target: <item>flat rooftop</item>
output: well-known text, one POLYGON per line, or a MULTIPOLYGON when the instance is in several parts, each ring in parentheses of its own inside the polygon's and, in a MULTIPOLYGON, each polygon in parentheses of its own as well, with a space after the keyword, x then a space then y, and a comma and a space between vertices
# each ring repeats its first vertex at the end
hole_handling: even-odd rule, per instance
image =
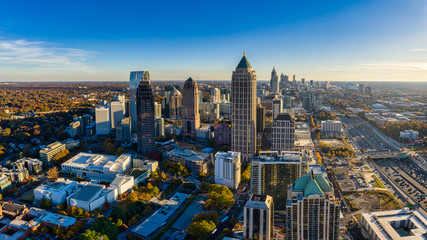
POLYGON ((103 186, 99 185, 91 184, 89 184, 84 186, 71 196, 71 198, 83 201, 89 201, 101 192, 104 188, 103 186))
POLYGON ((118 157, 118 156, 87 153, 82 153, 78 154, 61 165, 66 166, 82 168, 91 171, 98 171, 103 172, 107 170, 113 172, 118 170, 126 159, 132 156, 128 154, 124 154, 118 157))
POLYGON ((202 161, 210 156, 210 154, 202 152, 194 151, 193 150, 176 148, 168 152, 167 151, 167 155, 173 155, 171 156, 182 158, 188 161, 202 161))
POLYGON ((41 220, 43 221, 57 225, 61 226, 68 227, 72 225, 77 222, 76 218, 72 217, 65 216, 57 214, 51 213, 49 214, 48 214, 41 220))

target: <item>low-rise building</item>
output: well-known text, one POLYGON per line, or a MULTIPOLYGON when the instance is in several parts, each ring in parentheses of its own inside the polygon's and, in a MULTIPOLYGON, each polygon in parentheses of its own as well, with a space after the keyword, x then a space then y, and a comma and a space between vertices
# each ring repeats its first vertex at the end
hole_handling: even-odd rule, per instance
POLYGON ((150 170, 152 172, 157 170, 158 166, 158 161, 148 160, 150 159, 145 159, 133 158, 133 165, 131 165, 135 168, 141 168, 150 170))
POLYGON ((126 192, 131 189, 135 185, 134 182, 134 178, 133 176, 118 174, 115 179, 111 182, 110 187, 115 188, 116 188, 119 195, 126 192))
POLYGON ((410 130, 404 130, 406 131, 401 131, 400 134, 400 138, 404 139, 413 140, 417 140, 419 136, 419 132, 418 131, 410 130))
POLYGON ((138 186, 139 183, 143 182, 148 179, 151 173, 151 171, 147 169, 139 168, 135 168, 131 170, 130 177, 131 175, 134 179, 134 185, 138 186))
POLYGON ((0 176, 0 191, 3 192, 7 189, 12 187, 12 183, 9 178, 9 177, 5 175, 1 175, 3 176, 0 176))
POLYGON ((50 163, 51 159, 57 154, 62 151, 66 149, 65 144, 63 144, 59 142, 55 142, 48 145, 44 148, 40 150, 39 155, 40 153, 40 160, 46 163, 50 163))
POLYGON ((211 138, 212 140, 212 135, 211 126, 209 125, 204 125, 197 129, 196 130, 196 140, 200 142, 208 142, 211 138))
MULTIPOLYGON (((76 206, 77 208, 81 208, 90 212, 98 208, 102 208, 106 202, 110 203, 115 201, 118 196, 118 189, 113 187, 107 188, 103 185, 88 183, 84 185, 67 199, 68 206, 76 206)), ((133 177, 132 182, 133 184, 133 177)))
POLYGON ((170 125, 166 125, 164 128, 165 135, 166 134, 174 135, 176 136, 180 136, 182 133, 182 126, 170 125))
POLYGON ((340 121, 331 120, 321 121, 321 129, 323 133, 333 133, 342 132, 342 122, 340 121))
POLYGON ((110 155, 106 155, 87 153, 82 152, 73 157, 61 165, 62 171, 75 174, 77 176, 94 180, 105 181, 113 181, 116 177, 117 174, 123 174, 127 172, 130 168, 132 163, 130 154, 123 154, 119 157, 110 155))
POLYGON ((52 201, 53 204, 61 204, 65 202, 66 202, 67 198, 79 189, 78 183, 76 182, 63 179, 59 179, 55 182, 51 182, 44 184, 41 185, 35 189, 34 190, 34 196, 36 201, 40 201, 42 199, 46 199, 52 201))
POLYGON ((194 174, 198 174, 199 170, 200 171, 204 173, 207 173, 208 169, 208 165, 211 161, 212 157, 211 154, 185 149, 177 148, 165 153, 165 155, 166 159, 182 163, 185 167, 189 168, 193 175, 194 174))
POLYGON ((20 158, 22 159, 18 159, 15 163, 14 161, 14 168, 16 169, 20 169, 27 168, 30 173, 32 173, 37 174, 42 171, 42 161, 32 158, 20 158))

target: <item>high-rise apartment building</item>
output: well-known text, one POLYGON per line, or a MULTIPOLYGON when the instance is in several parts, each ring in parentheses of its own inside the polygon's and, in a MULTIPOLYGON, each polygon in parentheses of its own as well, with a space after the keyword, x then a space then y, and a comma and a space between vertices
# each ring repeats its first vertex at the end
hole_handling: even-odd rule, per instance
POLYGON ((274 201, 272 197, 264 194, 260 195, 256 194, 252 194, 246 203, 244 207, 244 230, 243 235, 244 239, 250 239, 269 240, 273 238, 274 216, 274 201))
POLYGON ((150 80, 149 72, 147 70, 144 74, 144 78, 139 84, 137 90, 137 138, 138 152, 143 154, 151 152, 155 150, 155 139, 154 133, 155 129, 154 122, 154 97, 152 87, 150 80))
POLYGON ((303 175, 307 170, 307 161, 302 152, 298 152, 292 151, 279 153, 276 151, 261 151, 258 156, 254 157, 251 164, 251 194, 267 194, 273 197, 275 204, 275 210, 284 212, 287 195, 286 191, 288 186, 294 181, 303 175))
POLYGON ((232 84, 231 88, 232 98, 231 96, 232 104, 232 151, 239 152, 242 154, 242 162, 249 162, 256 150, 256 74, 246 57, 244 53, 242 58, 232 75, 232 84))
POLYGON ((329 181, 320 174, 314 174, 311 172, 294 181, 288 188, 288 195, 286 203, 286 216, 285 220, 286 238, 288 240, 320 239, 325 240, 334 240, 338 239, 339 220, 340 210, 340 204, 339 200, 335 198, 334 191, 329 181))
POLYGON ((96 134, 99 135, 109 135, 111 130, 110 114, 110 110, 109 106, 97 106, 95 109, 95 114, 96 130, 96 134))
POLYGON ((165 134, 165 128, 164 119, 162 118, 155 118, 155 134, 156 138, 158 136, 164 136, 165 134))
POLYGON ((270 86, 273 94, 279 94, 280 88, 279 83, 279 79, 276 71, 274 67, 271 73, 270 86))
POLYGON ((230 187, 231 188, 237 189, 240 183, 241 177, 241 157, 239 152, 217 152, 215 155, 215 183, 218 184, 230 187))
POLYGON ((256 132, 258 133, 262 133, 264 131, 265 127, 265 120, 266 110, 260 103, 257 107, 256 126, 256 132))
POLYGON ((295 126, 294 121, 288 113, 280 113, 274 120, 272 128, 271 141, 271 150, 280 152, 283 151, 294 151, 295 133, 295 126))
POLYGON ((110 112, 111 118, 110 116, 111 122, 111 128, 114 129, 115 129, 117 124, 121 122, 124 116, 123 111, 123 105, 121 102, 117 101, 114 101, 110 102, 110 112))
POLYGON ((183 89, 183 119, 182 123, 183 127, 183 136, 188 137, 195 140, 196 135, 196 131, 200 126, 199 100, 199 92, 197 84, 191 77, 186 80, 183 89))
POLYGON ((155 102, 155 113, 154 111, 155 118, 161 118, 162 116, 162 104, 157 102, 155 102))
POLYGON ((136 95, 137 89, 142 79, 147 78, 146 74, 148 74, 148 72, 142 71, 133 71, 130 73, 129 92, 129 115, 131 119, 132 132, 136 133, 137 127, 136 128, 137 122, 137 111, 136 100, 137 102, 136 95))
POLYGON ((282 73, 280 77, 280 83, 279 85, 280 89, 284 89, 289 83, 289 77, 286 75, 285 75, 282 73))
POLYGON ((170 95, 169 110, 169 117, 173 119, 177 119, 181 117, 182 115, 182 105, 183 97, 181 93, 180 93, 175 87, 173 91, 170 95))
POLYGON ((217 88, 213 88, 211 91, 211 102, 216 103, 221 101, 221 93, 219 89, 217 88))
POLYGON ((282 114, 283 108, 283 100, 280 98, 276 98, 272 100, 272 104, 273 118, 274 120, 281 112, 282 114))

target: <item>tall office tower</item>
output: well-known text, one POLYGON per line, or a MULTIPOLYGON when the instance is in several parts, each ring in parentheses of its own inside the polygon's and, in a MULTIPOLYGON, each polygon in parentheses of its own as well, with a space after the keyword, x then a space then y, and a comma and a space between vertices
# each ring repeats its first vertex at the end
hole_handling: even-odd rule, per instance
POLYGON ((279 87, 280 89, 284 89, 285 88, 287 83, 285 79, 286 76, 282 73, 281 72, 279 87))
POLYGON ((123 105, 121 102, 117 101, 113 101, 111 102, 110 103, 110 112, 111 118, 110 116, 111 122, 111 128, 114 129, 115 129, 118 122, 119 124, 122 120, 124 116, 123 111, 123 105))
POLYGON ((318 239, 327 240, 333 240, 338 239, 339 220, 340 210, 340 204, 339 200, 335 198, 333 188, 329 181, 320 174, 314 174, 312 172, 294 181, 288 188, 288 195, 286 203, 286 216, 285 220, 286 238, 288 240, 318 239))
POLYGON ((359 84, 358 88, 359 92, 359 94, 364 94, 365 93, 365 89, 363 84, 359 84))
POLYGON ((182 103, 183 97, 181 93, 180 93, 175 87, 173 91, 170 95, 169 110, 169 118, 176 119, 181 117, 182 109, 182 103))
POLYGON ((96 131, 96 135, 109 135, 111 130, 110 114, 110 110, 109 106, 97 106, 95 110, 96 131))
POLYGON ((322 105, 322 94, 319 92, 316 92, 312 93, 311 97, 312 103, 312 107, 315 108, 316 108, 322 105))
POLYGON ((164 119, 162 118, 155 118, 155 134, 156 138, 158 136, 163 136, 165 135, 164 124, 164 119))
POLYGON ((114 101, 118 101, 122 103, 123 111, 123 115, 126 115, 126 99, 125 95, 115 95, 113 99, 114 101))
POLYGON ((123 118, 121 122, 116 125, 116 141, 125 143, 129 143, 131 140, 131 131, 130 122, 130 118, 123 118))
POLYGON ((266 110, 260 103, 257 107, 256 124, 257 122, 256 128, 256 132, 258 133, 262 133, 264 131, 265 127, 265 120, 266 110))
POLYGON ((253 194, 246 203, 244 207, 244 226, 243 239, 250 239, 269 240, 273 238, 274 216, 274 205, 272 197, 264 194, 260 195, 253 194))
POLYGON ((310 86, 314 86, 314 80, 310 80, 310 86))
POLYGON ((221 100, 221 93, 219 89, 217 88, 213 88, 211 91, 211 102, 216 103, 216 102, 220 102, 221 100))
POLYGON ((255 151, 256 147, 256 74, 246 57, 244 53, 242 58, 232 75, 231 99, 232 101, 232 151, 242 153, 242 162, 250 162, 255 151))
POLYGON ((188 137, 195 140, 196 135, 196 131, 200 126, 199 100, 199 93, 197 83, 190 77, 185 83, 183 89, 183 119, 182 123, 183 127, 183 136, 188 137))
POLYGON ((305 85, 305 78, 302 78, 301 80, 301 84, 304 85, 305 85))
POLYGON ((258 156, 254 156, 251 165, 251 194, 267 194, 273 197, 275 204, 275 211, 284 213, 287 196, 286 190, 289 185, 304 174, 305 174, 307 166, 307 162, 302 152, 288 151, 290 152, 283 152, 280 154, 276 151, 261 151, 258 156))
POLYGON ((143 79, 147 79, 147 75, 149 79, 149 73, 145 71, 131 71, 130 74, 129 95, 129 115, 131 119, 131 124, 132 132, 136 133, 137 129, 137 113, 136 100, 137 102, 136 94, 139 84, 142 80, 143 79))
POLYGON ((154 117, 154 96, 148 70, 147 72, 146 70, 144 78, 140 83, 137 89, 137 138, 138 152, 143 154, 148 153, 155 151, 155 139, 154 132, 155 134, 154 117))
POLYGON ((154 103, 155 109, 154 114, 155 118, 161 118, 162 116, 162 104, 157 102, 154 103))
POLYGON ((372 88, 370 87, 366 87, 365 89, 365 93, 369 95, 373 94, 372 93, 372 88))
POLYGON ((293 75, 293 78, 292 85, 294 85, 295 87, 296 83, 296 75, 293 75))
POLYGON ((279 94, 280 90, 279 85, 279 79, 276 71, 274 67, 271 73, 270 87, 271 87, 273 94, 279 94))
POLYGON ((282 114, 283 108, 283 102, 281 98, 276 98, 272 100, 272 104, 273 118, 274 120, 281 112, 282 114))
POLYGON ((294 151, 295 132, 295 128, 294 121, 288 113, 280 113, 274 120, 272 128, 271 141, 272 145, 271 146, 271 150, 280 152, 283 151, 294 151))
POLYGON ((221 100, 226 100, 224 101, 230 102, 230 100, 231 90, 228 88, 222 88, 221 91, 221 100))
POLYGON ((215 183, 218 184, 230 187, 230 188, 237 189, 240 183, 241 177, 241 154, 238 152, 217 152, 215 155, 215 164, 214 162, 215 170, 215 183))
POLYGON ((198 96, 199 102, 198 100, 199 110, 200 108, 200 107, 203 102, 203 91, 199 90, 198 92, 198 96))

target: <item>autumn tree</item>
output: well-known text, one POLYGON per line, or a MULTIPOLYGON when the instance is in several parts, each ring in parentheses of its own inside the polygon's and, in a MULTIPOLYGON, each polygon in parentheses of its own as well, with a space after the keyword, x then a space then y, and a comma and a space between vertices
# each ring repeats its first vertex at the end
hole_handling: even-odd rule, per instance
POLYGON ((47 172, 47 176, 50 181, 54 181, 58 178, 59 172, 57 168, 58 167, 54 167, 50 169, 47 172))

